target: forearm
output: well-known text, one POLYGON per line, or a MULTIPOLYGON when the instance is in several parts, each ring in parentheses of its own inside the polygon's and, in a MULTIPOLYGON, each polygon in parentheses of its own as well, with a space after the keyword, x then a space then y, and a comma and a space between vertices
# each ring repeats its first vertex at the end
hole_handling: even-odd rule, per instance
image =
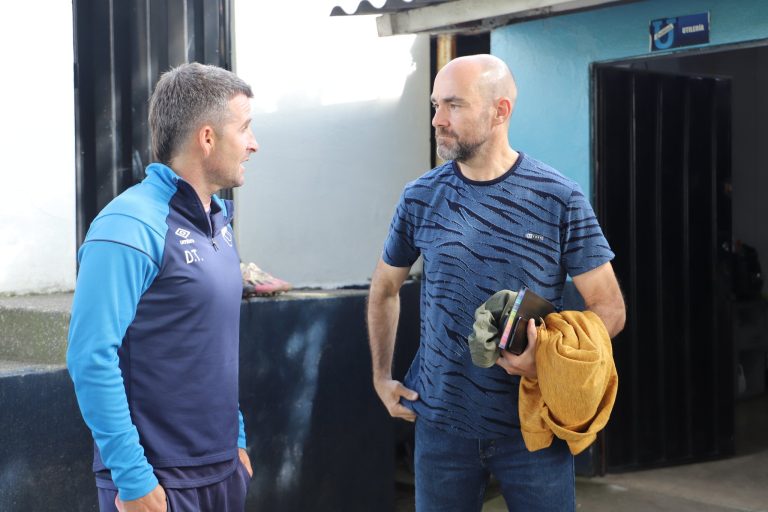
POLYGON ((400 301, 399 294, 385 294, 380 292, 372 287, 368 303, 368 311, 367 315, 369 340, 372 357, 373 377, 375 381, 381 379, 390 379, 400 310, 400 301))
POLYGON ((573 281, 577 289, 583 298, 587 309, 598 315, 606 327, 608 333, 611 338, 615 337, 624 327, 626 316, 624 299, 610 262, 607 262, 592 270, 573 277, 573 281))
POLYGON ((598 315, 603 322, 610 337, 613 338, 624 329, 626 314, 623 299, 618 305, 616 301, 608 303, 599 303, 588 305, 587 310, 591 311, 598 315))

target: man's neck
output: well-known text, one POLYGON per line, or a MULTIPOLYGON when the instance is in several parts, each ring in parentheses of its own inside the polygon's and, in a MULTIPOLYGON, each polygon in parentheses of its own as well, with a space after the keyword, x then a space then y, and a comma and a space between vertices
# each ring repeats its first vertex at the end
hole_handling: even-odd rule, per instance
POLYGON ((507 172, 517 161, 520 154, 507 145, 500 151, 494 152, 490 154, 479 154, 467 161, 457 162, 461 173, 467 178, 473 181, 491 181, 498 178, 507 172))
POLYGON ((182 159, 174 159, 171 163, 170 167, 175 172, 194 189, 203 207, 206 212, 210 211, 211 199, 212 193, 209 192, 206 181, 202 179, 202 170, 190 162, 187 162, 182 159))

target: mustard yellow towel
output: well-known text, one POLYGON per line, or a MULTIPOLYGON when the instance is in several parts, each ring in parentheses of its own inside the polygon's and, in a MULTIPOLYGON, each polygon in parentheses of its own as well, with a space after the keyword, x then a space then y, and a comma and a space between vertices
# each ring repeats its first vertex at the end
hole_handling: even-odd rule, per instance
POLYGON ((549 447, 554 435, 566 441, 572 454, 576 455, 593 443, 598 432, 605 427, 613 407, 618 389, 618 378, 612 354, 611 340, 603 323, 597 315, 591 312, 565 311, 547 315, 544 323, 538 330, 536 357, 538 379, 521 378, 519 402, 519 412, 524 443, 530 452, 549 447))

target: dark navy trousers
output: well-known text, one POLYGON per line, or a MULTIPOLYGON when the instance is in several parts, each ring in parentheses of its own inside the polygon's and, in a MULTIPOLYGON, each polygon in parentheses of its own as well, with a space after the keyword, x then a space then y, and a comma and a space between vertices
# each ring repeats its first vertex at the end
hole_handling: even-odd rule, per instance
MULTIPOLYGON (((243 512, 248 488, 251 478, 243 464, 238 461, 237 468, 232 474, 220 482, 206 486, 185 489, 165 488, 169 512, 243 512)), ((100 512, 118 512, 114 502, 118 491, 97 487, 100 512)))

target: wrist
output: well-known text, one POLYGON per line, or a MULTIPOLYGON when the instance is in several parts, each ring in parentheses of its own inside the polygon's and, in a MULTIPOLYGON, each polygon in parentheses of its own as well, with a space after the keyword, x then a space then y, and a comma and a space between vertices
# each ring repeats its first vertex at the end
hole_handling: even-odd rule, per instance
POLYGON ((144 497, 150 494, 159 484, 159 482, 154 474, 152 475, 136 485, 129 488, 118 487, 118 493, 121 501, 133 501, 144 497))

